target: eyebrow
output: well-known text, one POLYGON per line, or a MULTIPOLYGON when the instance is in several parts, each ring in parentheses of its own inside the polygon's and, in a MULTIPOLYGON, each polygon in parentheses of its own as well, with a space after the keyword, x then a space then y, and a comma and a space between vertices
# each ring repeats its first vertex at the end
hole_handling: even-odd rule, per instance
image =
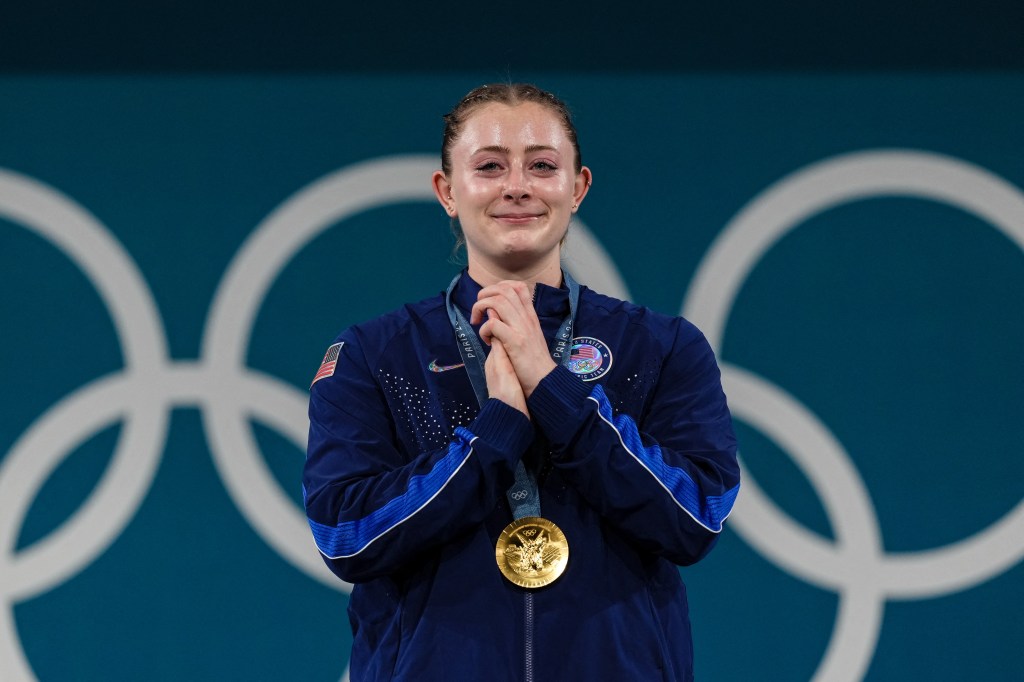
MULTIPOLYGON (((483 152, 493 152, 507 154, 511 154, 511 150, 507 147, 499 145, 492 145, 477 149, 474 153, 475 154, 483 152)), ((556 148, 549 145, 542 145, 536 144, 534 145, 529 145, 526 149, 527 154, 539 151, 558 151, 556 148)))

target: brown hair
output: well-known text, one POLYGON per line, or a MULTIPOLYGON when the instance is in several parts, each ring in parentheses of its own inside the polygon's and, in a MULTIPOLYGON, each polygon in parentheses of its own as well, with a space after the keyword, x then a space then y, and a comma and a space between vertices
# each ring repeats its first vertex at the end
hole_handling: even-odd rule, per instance
POLYGON ((565 103, 553 94, 528 83, 494 83, 480 86, 467 93, 451 111, 443 116, 445 123, 441 151, 442 171, 449 177, 451 173, 450 149, 461 132, 463 124, 478 107, 491 103, 499 103, 512 106, 525 102, 533 102, 547 107, 557 114, 574 149, 574 164, 576 173, 580 172, 582 165, 576 129, 570 112, 565 103))

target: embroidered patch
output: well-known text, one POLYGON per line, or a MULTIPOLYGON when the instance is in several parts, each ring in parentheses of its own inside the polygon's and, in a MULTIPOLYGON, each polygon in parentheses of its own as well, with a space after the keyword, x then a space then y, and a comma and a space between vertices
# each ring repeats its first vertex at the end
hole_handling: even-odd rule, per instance
POLYGON ((324 358, 311 383, 310 387, 318 381, 324 378, 330 377, 334 374, 340 350, 345 342, 339 342, 330 346, 325 354, 324 358))
POLYGON ((592 337, 577 337, 573 339, 568 369, 585 381, 592 381, 602 376, 608 372, 612 364, 612 355, 610 349, 601 341, 592 337))

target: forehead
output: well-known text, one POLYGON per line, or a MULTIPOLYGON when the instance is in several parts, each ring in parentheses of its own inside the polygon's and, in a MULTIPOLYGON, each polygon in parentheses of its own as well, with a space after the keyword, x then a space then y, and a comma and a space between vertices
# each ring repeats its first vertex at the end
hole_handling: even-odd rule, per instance
POLYGON ((533 102, 523 102, 513 106, 500 103, 487 103, 472 111, 463 123, 456 145, 471 152, 479 147, 500 146, 512 149, 518 146, 541 145, 561 149, 569 148, 571 144, 566 133, 560 115, 549 107, 533 102))

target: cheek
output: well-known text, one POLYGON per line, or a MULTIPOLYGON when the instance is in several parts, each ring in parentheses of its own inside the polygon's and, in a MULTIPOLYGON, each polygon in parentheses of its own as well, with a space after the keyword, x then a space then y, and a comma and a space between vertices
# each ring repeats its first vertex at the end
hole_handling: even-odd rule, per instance
POLYGON ((575 185, 571 178, 558 178, 545 187, 545 194, 552 200, 572 203, 575 185))
POLYGON ((466 178, 454 188, 455 196, 467 201, 472 202, 489 199, 493 194, 501 190, 496 190, 491 182, 483 181, 478 178, 466 178))

